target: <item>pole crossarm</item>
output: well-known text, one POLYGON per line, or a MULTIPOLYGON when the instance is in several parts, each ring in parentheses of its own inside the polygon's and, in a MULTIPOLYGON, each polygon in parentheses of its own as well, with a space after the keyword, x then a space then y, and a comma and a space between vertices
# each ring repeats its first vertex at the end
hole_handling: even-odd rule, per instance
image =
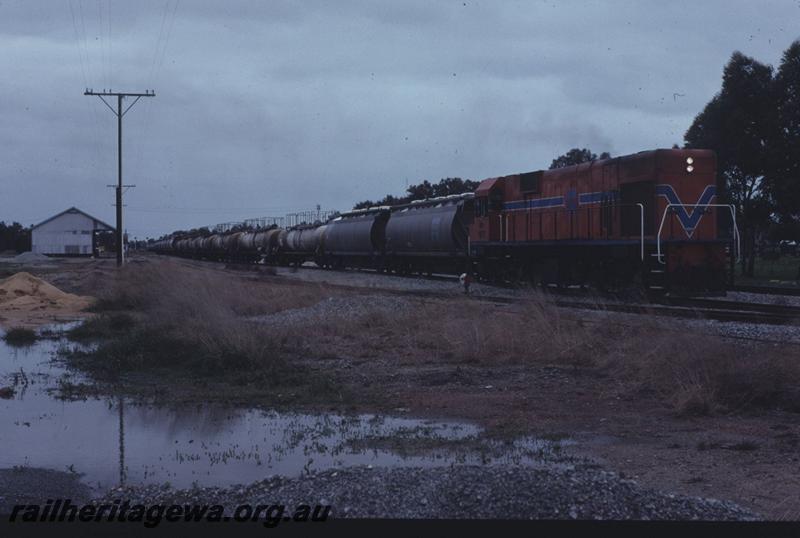
POLYGON ((111 111, 116 116, 124 116, 133 105, 142 97, 154 97, 156 93, 152 90, 148 90, 144 93, 113 92, 104 90, 101 92, 96 92, 87 88, 83 95, 90 96, 98 96, 111 111), (115 96, 119 98, 130 97, 135 97, 135 100, 129 105, 121 113, 115 110, 104 98, 108 96, 115 96))
POLYGON ((137 97, 154 97, 156 93, 152 90, 148 90, 144 93, 120 92, 114 92, 108 91, 96 92, 92 90, 87 89, 84 93, 84 95, 107 96, 137 97))

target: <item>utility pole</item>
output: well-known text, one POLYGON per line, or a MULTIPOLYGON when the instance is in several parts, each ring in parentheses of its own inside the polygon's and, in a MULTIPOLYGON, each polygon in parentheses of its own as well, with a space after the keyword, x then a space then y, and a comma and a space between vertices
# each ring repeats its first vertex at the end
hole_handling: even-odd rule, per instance
POLYGON ((96 92, 87 88, 83 95, 94 96, 98 96, 117 118, 118 122, 118 182, 116 186, 116 228, 117 250, 117 267, 122 266, 124 262, 123 256, 124 251, 123 238, 122 201, 123 187, 132 187, 135 185, 123 185, 122 180, 122 118, 141 97, 155 97, 154 90, 146 90, 145 93, 130 93, 106 91, 96 92), (117 97, 117 106, 116 111, 103 97, 117 97), (123 110, 122 106, 124 97, 135 97, 135 100, 123 110))

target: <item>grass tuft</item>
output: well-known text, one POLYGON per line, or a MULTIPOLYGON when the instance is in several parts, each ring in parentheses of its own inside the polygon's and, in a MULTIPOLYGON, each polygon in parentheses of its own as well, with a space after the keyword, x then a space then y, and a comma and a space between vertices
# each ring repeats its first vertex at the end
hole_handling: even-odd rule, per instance
POLYGON ((11 328, 4 334, 3 339, 8 345, 16 347, 24 347, 33 345, 38 339, 37 331, 27 328, 11 328))
POLYGON ((296 344, 290 345, 286 333, 261 324, 250 322, 245 318, 313 304, 324 296, 324 289, 312 287, 289 289, 285 286, 252 285, 252 275, 232 275, 205 268, 196 269, 168 260, 122 268, 113 285, 103 292, 94 308, 96 315, 68 333, 70 340, 97 345, 63 350, 65 355, 99 376, 116 379, 119 375, 160 373, 182 379, 204 378, 210 382, 224 382, 233 387, 263 387, 267 393, 271 387, 291 385, 319 390, 333 390, 326 381, 315 379, 315 372, 292 367, 292 358, 300 349, 296 344))

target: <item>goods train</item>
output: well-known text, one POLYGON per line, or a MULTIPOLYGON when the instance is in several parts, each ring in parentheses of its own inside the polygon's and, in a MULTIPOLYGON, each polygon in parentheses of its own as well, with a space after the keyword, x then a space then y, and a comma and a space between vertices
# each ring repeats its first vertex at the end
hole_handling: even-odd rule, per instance
POLYGON ((723 291, 732 276, 732 260, 738 254, 739 240, 733 207, 717 200, 716 155, 710 150, 660 149, 561 168, 490 178, 481 182, 475 192, 411 202, 405 205, 374 207, 345 213, 327 222, 295 227, 216 234, 205 237, 172 237, 158 241, 150 247, 156 252, 196 258, 298 265, 309 260, 324 268, 368 268, 392 273, 469 273, 483 280, 528 281, 545 285, 592 285, 606 289, 636 282, 653 291, 723 291))

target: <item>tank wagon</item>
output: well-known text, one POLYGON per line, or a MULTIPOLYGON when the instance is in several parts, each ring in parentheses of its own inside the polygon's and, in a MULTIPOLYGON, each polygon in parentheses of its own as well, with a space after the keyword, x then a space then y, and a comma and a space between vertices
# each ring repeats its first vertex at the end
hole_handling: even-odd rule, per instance
POLYGON ((155 252, 162 254, 170 254, 174 251, 173 247, 174 239, 170 238, 155 241, 150 249, 155 252))
POLYGON ((733 207, 718 200, 716 157, 712 151, 671 149, 649 151, 552 170, 521 173, 482 180, 475 192, 431 199, 390 207, 377 207, 345 213, 324 224, 212 235, 204 238, 169 238, 155 242, 151 249, 159 253, 213 259, 299 265, 310 260, 326 268, 366 268, 399 273, 424 272, 471 273, 488 280, 527 280, 543 284, 591 284, 604 288, 638 280, 652 291, 676 289, 721 291, 732 278, 732 262, 740 248, 733 207))
POLYGON ((277 258, 279 263, 288 264, 298 266, 307 261, 319 261, 321 266, 325 264, 321 260, 327 227, 327 225, 308 225, 296 227, 287 231, 283 237, 278 236, 279 242, 279 247, 277 253, 277 258))
POLYGON ((331 221, 328 225, 323 249, 322 264, 327 267, 336 268, 352 267, 357 268, 371 268, 383 271, 386 240, 385 235, 386 224, 389 218, 391 209, 387 207, 376 207, 371 209, 356 210, 343 214, 331 221))
POLYGON ((462 272, 469 269, 469 241, 468 231, 473 219, 473 193, 468 193, 412 202, 408 205, 394 208, 386 227, 386 251, 387 263, 390 268, 401 273, 418 272, 462 272))

